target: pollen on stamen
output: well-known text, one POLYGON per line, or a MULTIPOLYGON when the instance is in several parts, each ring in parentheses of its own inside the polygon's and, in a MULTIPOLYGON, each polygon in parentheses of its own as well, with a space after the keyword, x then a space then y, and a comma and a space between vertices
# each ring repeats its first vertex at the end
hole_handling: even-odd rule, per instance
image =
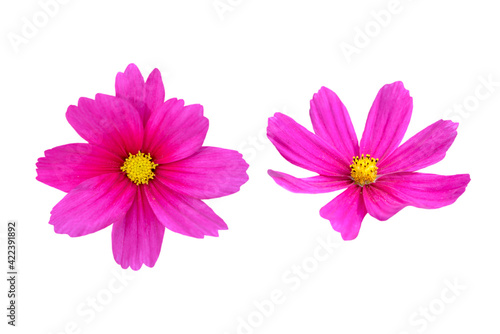
POLYGON ((371 158, 369 154, 366 155, 366 158, 363 153, 360 158, 357 156, 353 157, 353 161, 350 166, 351 170, 351 177, 355 183, 362 187, 365 185, 375 182, 377 176, 377 172, 378 168, 376 165, 379 159, 371 158))
POLYGON ((125 172, 127 176, 131 181, 137 185, 148 184, 149 180, 153 180, 155 175, 153 171, 158 165, 153 162, 151 157, 149 153, 146 155, 139 151, 137 154, 133 155, 130 152, 128 157, 125 161, 123 165, 120 169, 125 172))

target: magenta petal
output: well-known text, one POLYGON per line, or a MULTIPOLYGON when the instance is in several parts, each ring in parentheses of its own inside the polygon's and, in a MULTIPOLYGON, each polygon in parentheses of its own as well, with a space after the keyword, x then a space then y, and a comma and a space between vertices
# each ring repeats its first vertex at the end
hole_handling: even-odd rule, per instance
POLYGON ((146 102, 145 86, 144 79, 140 71, 135 64, 129 64, 124 73, 119 72, 116 77, 115 82, 115 89, 117 97, 125 99, 134 106, 139 113, 142 120, 149 118, 150 112, 147 107, 146 102))
POLYGON ((396 172, 407 171, 415 171, 436 163, 442 160, 445 156, 447 151, 452 144, 457 134, 458 123, 447 121, 439 120, 421 131, 412 137, 386 158, 378 163, 379 171, 379 175, 382 175, 396 172))
POLYGON ((195 198, 204 199, 214 198, 236 193, 244 183, 248 180, 248 176, 246 172, 248 165, 244 160, 239 152, 215 147, 202 147, 199 151, 187 158, 172 163, 160 165, 156 171, 156 178, 171 189, 181 193, 195 198))
POLYGON ((267 130, 267 136, 284 158, 293 164, 317 173, 323 175, 350 175, 350 170, 349 165, 352 158, 343 156, 324 140, 306 129, 291 118, 281 113, 276 113, 273 117, 269 118, 269 122, 267 130))
POLYGON ((351 240, 357 237, 363 219, 367 212, 363 201, 362 188, 354 184, 353 184, 322 208, 320 212, 321 217, 329 220, 334 230, 341 233, 342 238, 345 240, 351 240))
POLYGON ((115 260, 124 269, 130 267, 134 270, 139 270, 143 264, 149 267, 153 267, 159 256, 163 239, 165 228, 158 220, 156 216, 153 212, 145 195, 143 187, 138 187, 137 195, 130 209, 123 220, 113 224, 112 235, 112 247, 115 260))
POLYGON ((277 184, 289 191, 296 193, 308 193, 313 194, 330 192, 346 188, 352 183, 352 180, 347 177, 341 176, 322 176, 322 175, 305 178, 296 178, 290 175, 284 173, 271 170, 268 170, 268 173, 277 184))
POLYGON ((187 157, 193 154, 200 149, 202 145, 208 130, 208 119, 203 116, 203 107, 200 105, 192 105, 184 106, 184 101, 173 98, 168 100, 152 114, 146 126, 145 146, 154 159, 155 163, 163 164, 173 162, 187 157))
MULTIPOLYGON (((154 111, 162 105, 165 100, 165 92, 163 83, 160 71, 158 69, 154 69, 150 74, 146 82, 145 87, 145 100, 147 105, 148 111, 154 111)), ((148 114, 144 119, 146 125, 149 118, 148 114)))
POLYGON ((186 196, 171 190, 160 182, 151 182, 149 187, 145 188, 146 196, 154 212, 161 224, 173 231, 185 235, 197 238, 202 238, 207 235, 210 236, 218 236, 218 230, 227 230, 227 226, 221 218, 214 213, 212 209, 201 200, 186 196))
POLYGON ((449 205, 455 202, 461 194, 463 194, 470 179, 469 174, 463 174, 447 176, 432 174, 404 172, 400 173, 390 174, 380 178, 376 182, 365 187, 364 196, 366 207, 370 215, 380 220, 386 220, 406 206, 411 206, 428 209, 434 209, 449 205))
POLYGON ((93 145, 87 144, 68 144, 45 151, 45 157, 39 158, 37 164, 37 180, 55 188, 68 192, 85 180, 104 174, 111 173, 119 171, 123 160, 119 157, 103 149, 93 145))
POLYGON ((55 206, 51 212, 50 224, 54 225, 54 229, 56 233, 67 234, 72 237, 77 237, 93 233, 122 220, 132 204, 137 190, 137 186, 131 182, 122 173, 114 173, 98 176, 84 181, 71 191, 55 206))
POLYGON ((313 98, 310 102, 310 115, 313 127, 316 134, 335 147, 341 155, 351 158, 360 155, 357 137, 348 112, 344 105, 336 94, 326 87, 322 87, 318 93, 314 94, 313 98))
POLYGON ((387 220, 409 204, 404 201, 395 195, 389 188, 378 182, 377 182, 364 187, 364 198, 365 206, 369 214, 375 218, 382 221, 387 220))
POLYGON ((396 83, 386 85, 381 88, 376 97, 370 110, 360 144, 360 154, 369 154, 374 158, 382 159, 396 149, 401 142, 407 129, 411 116, 413 104, 408 90, 406 90, 402 82, 394 82, 396 83))
POLYGON ((70 106, 67 111, 66 116, 68 121, 81 137, 88 141, 91 144, 105 148, 121 157, 126 157, 130 153, 136 154, 141 149, 144 132, 142 122, 136 109, 130 104, 124 100, 116 97, 101 94, 97 94, 95 100, 80 97, 78 106, 70 106))
POLYGON ((157 69, 152 70, 145 84, 142 75, 135 64, 130 64, 127 68, 124 73, 117 73, 115 84, 116 96, 125 99, 137 109, 144 124, 146 124, 152 112, 161 106, 165 98, 165 93, 160 71, 157 69))

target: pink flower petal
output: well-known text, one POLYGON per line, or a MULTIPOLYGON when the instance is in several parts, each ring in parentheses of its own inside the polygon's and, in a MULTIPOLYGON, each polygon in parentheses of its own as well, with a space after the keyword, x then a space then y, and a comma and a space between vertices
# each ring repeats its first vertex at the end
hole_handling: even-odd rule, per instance
POLYGON ((360 155, 357 137, 348 112, 344 105, 336 94, 326 87, 322 87, 318 93, 314 94, 313 98, 310 103, 310 115, 315 133, 336 148, 339 153, 343 156, 351 158, 360 155))
POLYGON ((431 174, 404 172, 387 175, 379 179, 365 188, 364 193, 364 198, 367 210, 374 217, 380 220, 386 220, 406 206, 411 206, 428 209, 434 209, 449 205, 455 202, 461 194, 463 194, 470 179, 469 174, 463 174, 447 176, 431 174))
POLYGON ((141 73, 135 64, 130 64, 127 68, 124 73, 117 73, 115 84, 116 96, 125 99, 137 109, 144 124, 146 124, 152 112, 162 105, 165 98, 165 92, 162 80, 161 75, 158 69, 152 70, 145 84, 141 73))
POLYGON ((382 182, 376 182, 364 187, 364 198, 365 206, 369 214, 375 218, 383 221, 388 219, 404 208, 408 204, 398 197, 388 188, 384 186, 382 182))
MULTIPOLYGON (((146 82, 145 87, 145 98, 148 110, 148 111, 152 112, 159 108, 164 103, 165 99, 165 92, 163 83, 160 71, 158 69, 154 69, 150 74, 146 82)), ((144 124, 147 124, 147 120, 149 119, 149 115, 143 119, 145 120, 144 124)))
POLYGON ((137 190, 137 186, 131 182, 121 173, 113 173, 94 177, 83 182, 69 192, 52 210, 49 224, 54 225, 54 229, 56 233, 67 234, 72 237, 77 237, 93 233, 122 220, 132 204, 137 190))
POLYGON ((363 201, 362 188, 354 184, 353 184, 331 201, 320 210, 321 217, 329 220, 334 230, 341 233, 342 238, 345 240, 351 240, 357 237, 363 219, 367 212, 363 201))
POLYGON ((142 120, 149 118, 150 112, 147 107, 146 102, 145 86, 144 79, 140 71, 135 64, 129 64, 124 73, 119 72, 116 77, 115 82, 115 86, 116 96, 124 99, 134 106, 139 113, 142 120))
POLYGON ((80 97, 78 106, 70 106, 66 114, 67 120, 78 133, 83 138, 91 144, 105 148, 123 158, 128 156, 129 152, 135 154, 141 149, 144 134, 142 122, 136 109, 130 104, 124 100, 111 96, 101 94, 97 94, 95 100, 80 97))
POLYGON ((163 239, 165 228, 158 220, 151 208, 144 192, 144 187, 138 187, 137 195, 130 209, 123 220, 113 224, 112 233, 112 247, 115 260, 124 269, 130 267, 134 270, 139 270, 143 264, 149 267, 154 266, 159 256, 163 239))
POLYGON ((123 161, 121 158, 103 149, 93 145, 87 144, 68 144, 45 151, 45 157, 39 158, 37 164, 37 180, 55 188, 68 192, 78 185, 82 182, 93 177, 108 173, 119 172, 123 161))
POLYGON ((350 170, 349 165, 352 158, 343 156, 332 146, 318 136, 312 133, 296 122, 292 118, 280 113, 276 113, 273 117, 269 118, 269 124, 267 130, 267 136, 285 159, 297 166, 304 168, 322 175, 350 175, 350 170))
POLYGON ((240 188, 248 179, 246 172, 248 165, 243 159, 241 154, 236 151, 213 147, 202 147, 199 151, 187 158, 172 163, 160 165, 156 170, 156 178, 168 187, 173 190, 192 197, 202 199, 214 198, 224 196, 238 192, 240 188))
POLYGON ((160 182, 151 182, 149 187, 145 187, 146 196, 154 212, 161 224, 173 231, 185 235, 197 238, 202 238, 207 235, 210 236, 218 236, 218 230, 226 230, 227 226, 221 218, 214 213, 212 209, 199 199, 186 196, 171 190, 160 182))
POLYGON ((404 87, 403 82, 394 82, 396 83, 386 85, 381 88, 376 97, 370 110, 360 144, 360 154, 369 154, 374 158, 382 159, 396 149, 401 142, 407 129, 411 116, 413 104, 408 91, 404 87))
POLYGON ((396 172, 407 171, 415 171, 436 163, 442 160, 445 156, 447 151, 452 144, 457 134, 458 123, 454 123, 450 121, 439 120, 421 131, 412 137, 386 158, 378 163, 379 175, 382 175, 396 172))
POLYGON ((345 188, 352 184, 352 180, 344 176, 322 176, 322 175, 305 178, 296 178, 290 175, 272 170, 268 170, 268 174, 272 177, 277 184, 289 191, 296 193, 308 193, 313 194, 330 192, 345 188))
POLYGON ((152 114, 146 126, 145 144, 144 146, 153 157, 155 163, 163 164, 172 162, 183 159, 190 156, 199 150, 202 145, 208 130, 208 119, 203 116, 203 107, 200 105, 192 105, 184 106, 184 101, 173 98, 167 101, 152 114))

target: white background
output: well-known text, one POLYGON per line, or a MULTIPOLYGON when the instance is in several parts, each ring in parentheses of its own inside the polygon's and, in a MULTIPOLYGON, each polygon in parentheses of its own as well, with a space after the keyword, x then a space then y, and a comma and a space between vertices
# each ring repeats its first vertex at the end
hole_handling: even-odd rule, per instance
MULTIPOLYGON (((7 281, 0 283, 1 333, 202 333, 209 334, 260 333, 500 333, 500 304, 498 180, 500 166, 497 149, 500 100, 500 22, 494 1, 459 1, 401 0, 382 27, 373 14, 391 8, 391 1, 305 1, 221 0, 230 10, 218 13, 212 0, 180 1, 65 1, 46 21, 39 1, 2 1, 0 6, 1 40, 0 62, 1 203, 0 221, 19 219, 19 306, 16 332, 6 325, 7 281), (35 162, 48 148, 82 140, 65 120, 65 110, 82 96, 92 97, 97 93, 114 94, 114 76, 133 61, 146 77, 155 66, 162 72, 167 96, 203 104, 211 125, 205 144, 240 150, 250 164, 250 181, 235 195, 207 202, 230 226, 216 238, 194 239, 167 231, 156 267, 126 272, 125 284, 115 278, 124 272, 112 259, 111 228, 78 239, 56 234, 48 223, 50 210, 65 194, 36 181, 35 162), (270 168, 305 177, 311 174, 286 162, 264 136, 267 119, 278 111, 287 113, 311 130, 308 112, 311 97, 323 84, 336 92, 348 109, 358 136, 362 133, 369 108, 380 86, 401 79, 415 101, 407 138, 440 118, 459 120, 458 136, 444 160, 425 171, 442 174, 470 173, 472 179, 465 193, 451 206, 436 210, 407 208, 385 223, 366 216, 358 239, 344 243, 318 210, 339 193, 312 195, 290 193, 276 185, 265 171, 270 168), (41 26, 16 48, 8 38, 21 35, 26 20, 41 26), (359 49, 349 58, 340 49, 343 42, 359 49), (328 254, 320 245, 331 242, 338 246, 328 254), (279 304, 270 305, 270 295, 282 293, 279 304), (358 35, 364 28, 371 29, 368 42, 358 35), (300 276, 291 271, 295 265, 308 274, 300 276), (482 82, 489 78, 497 84, 489 87, 482 82), (455 293, 447 287, 451 284, 461 285, 455 293), (89 304, 95 298, 97 311, 89 304)), ((1 266, 6 267, 5 227, 2 228, 1 266)))

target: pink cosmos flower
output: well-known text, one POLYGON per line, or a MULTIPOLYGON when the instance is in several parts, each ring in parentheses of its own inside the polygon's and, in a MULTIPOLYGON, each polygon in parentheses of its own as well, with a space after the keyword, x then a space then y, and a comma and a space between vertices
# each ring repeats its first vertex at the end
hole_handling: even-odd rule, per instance
POLYGON ((228 229, 226 223, 201 200, 224 196, 237 192, 248 179, 246 172, 248 165, 237 151, 213 147, 202 146, 209 124, 201 105, 184 105, 184 101, 173 98, 164 102, 165 92, 159 69, 153 70, 145 83, 139 69, 131 63, 124 73, 118 73, 116 80, 116 96, 97 94, 95 99, 80 98, 77 106, 69 106, 66 115, 68 122, 87 143, 63 145, 46 151, 44 156, 37 161, 37 180, 68 193, 52 210, 50 221, 56 233, 63 233, 73 237, 83 236, 100 230, 112 224, 112 248, 115 261, 124 268, 140 269, 143 264, 153 268, 160 253, 165 227, 175 232, 193 237, 218 236, 218 230, 228 229))
POLYGON ((310 113, 314 134, 283 114, 277 113, 269 119, 267 135, 283 157, 294 165, 313 171, 319 175, 306 178, 296 178, 290 175, 272 170, 267 171, 277 184, 290 191, 298 193, 323 193, 348 188, 319 210, 321 217, 329 220, 334 230, 340 232, 344 240, 351 240, 357 237, 363 219, 367 213, 379 220, 387 220, 406 206, 430 209, 439 208, 454 203, 465 190, 470 178, 468 174, 446 176, 414 172, 441 161, 457 135, 458 123, 440 120, 422 130, 399 147, 410 121, 413 106, 411 97, 401 81, 382 86, 370 110, 363 134, 359 144, 347 110, 337 95, 326 87, 322 87, 313 97, 310 104, 310 113))

